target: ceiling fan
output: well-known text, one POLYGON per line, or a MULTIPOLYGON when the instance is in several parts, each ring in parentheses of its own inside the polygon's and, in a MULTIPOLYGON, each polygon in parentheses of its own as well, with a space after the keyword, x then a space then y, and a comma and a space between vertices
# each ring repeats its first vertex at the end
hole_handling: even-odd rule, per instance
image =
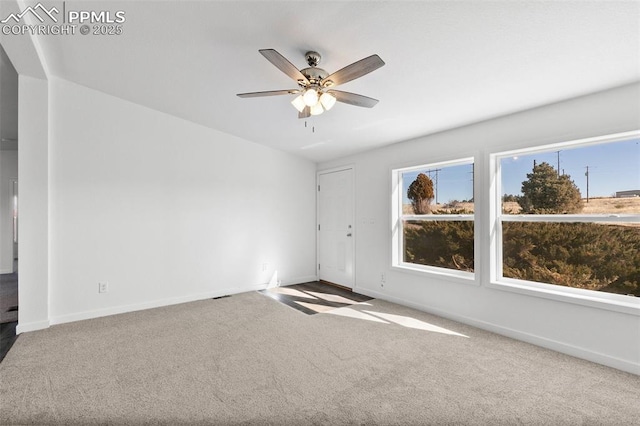
POLYGON ((297 83, 300 88, 296 89, 241 93, 236 95, 242 98, 260 97, 293 94, 298 95, 291 103, 299 111, 298 118, 306 118, 312 115, 317 115, 332 108, 336 101, 362 107, 371 108, 377 104, 378 100, 365 96, 333 89, 334 87, 363 76, 385 65, 384 61, 377 55, 372 55, 349 65, 331 74, 322 69, 317 67, 321 59, 321 55, 313 51, 306 52, 305 57, 309 67, 299 70, 283 56, 274 49, 262 49, 258 51, 274 65, 297 83))

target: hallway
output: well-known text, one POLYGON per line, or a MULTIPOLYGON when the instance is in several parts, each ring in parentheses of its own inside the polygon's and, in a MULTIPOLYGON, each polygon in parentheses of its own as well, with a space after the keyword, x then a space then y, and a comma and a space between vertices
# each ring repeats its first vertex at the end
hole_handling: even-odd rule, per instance
POLYGON ((10 274, 0 274, 0 362, 3 359, 17 338, 16 333, 16 329, 18 317, 18 273, 12 273, 10 274))

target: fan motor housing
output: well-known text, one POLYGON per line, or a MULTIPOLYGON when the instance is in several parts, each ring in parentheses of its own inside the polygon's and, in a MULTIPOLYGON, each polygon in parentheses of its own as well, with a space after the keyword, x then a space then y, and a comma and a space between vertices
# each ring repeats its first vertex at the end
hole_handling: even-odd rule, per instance
POLYGON ((329 75, 328 72, 323 69, 315 67, 308 67, 299 71, 307 78, 311 84, 318 84, 321 80, 325 78, 329 75))

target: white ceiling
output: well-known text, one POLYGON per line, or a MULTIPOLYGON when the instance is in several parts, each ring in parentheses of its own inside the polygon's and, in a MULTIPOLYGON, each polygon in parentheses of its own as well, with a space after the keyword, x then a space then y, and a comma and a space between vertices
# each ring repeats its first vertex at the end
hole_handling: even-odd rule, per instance
POLYGON ((299 155, 318 162, 617 86, 640 80, 640 1, 491 1, 466 1, 378 2, 363 1, 347 2, 245 2, 140 1, 120 2, 67 2, 68 8, 127 12, 121 36, 39 36, 48 73, 239 137, 299 155), (259 54, 260 48, 274 48, 300 68, 305 67, 304 54, 309 49, 322 53, 321 67, 331 72, 376 52, 387 64, 378 70, 338 88, 381 100, 372 110, 338 103, 330 112, 307 120, 307 128, 289 103, 293 96, 241 99, 235 93, 295 88, 296 84, 259 54))

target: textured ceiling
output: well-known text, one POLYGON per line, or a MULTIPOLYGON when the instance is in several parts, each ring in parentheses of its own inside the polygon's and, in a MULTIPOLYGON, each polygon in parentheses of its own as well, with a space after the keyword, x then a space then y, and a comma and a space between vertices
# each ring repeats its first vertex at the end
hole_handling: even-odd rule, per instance
POLYGON ((519 1, 329 2, 193 2, 189 1, 67 2, 74 9, 126 11, 122 36, 38 36, 48 72, 61 78, 265 145, 284 150, 319 162, 392 143, 640 80, 640 2, 519 1), (295 84, 257 52, 262 48, 274 48, 300 68, 305 67, 304 54, 309 49, 322 53, 321 67, 331 72, 376 52, 387 64, 378 70, 338 88, 381 100, 372 110, 338 103, 330 112, 305 120, 299 120, 288 96, 246 99, 237 98, 235 93, 295 88, 295 84))

